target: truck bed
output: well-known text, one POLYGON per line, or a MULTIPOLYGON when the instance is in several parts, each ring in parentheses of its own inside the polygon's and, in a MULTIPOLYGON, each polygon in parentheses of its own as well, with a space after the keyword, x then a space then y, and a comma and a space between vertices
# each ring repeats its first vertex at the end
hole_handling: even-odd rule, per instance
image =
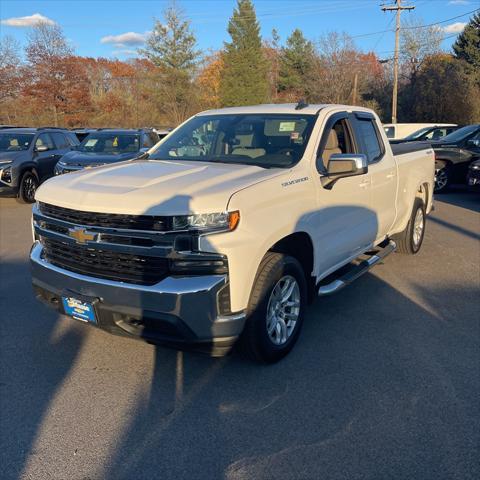
POLYGON ((431 143, 424 141, 417 142, 409 142, 394 144, 390 144, 392 152, 395 156, 402 155, 407 153, 411 153, 431 148, 431 143))

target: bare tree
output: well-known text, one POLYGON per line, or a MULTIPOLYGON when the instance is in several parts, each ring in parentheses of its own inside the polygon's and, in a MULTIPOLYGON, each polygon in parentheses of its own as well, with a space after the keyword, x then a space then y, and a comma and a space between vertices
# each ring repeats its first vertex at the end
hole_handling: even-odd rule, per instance
POLYGON ((319 61, 317 67, 317 79, 318 85, 316 89, 315 100, 330 103, 347 103, 351 100, 355 74, 358 63, 358 52, 351 38, 345 33, 331 32, 320 38, 318 43, 319 57, 319 61))
POLYGON ((14 100, 20 95, 21 89, 21 74, 22 68, 20 58, 18 54, 20 48, 18 43, 12 36, 7 36, 0 38, 0 101, 2 113, 0 117, 0 122, 4 120, 9 123, 13 123, 13 121, 16 117, 16 106, 14 100))
POLYGON ((423 20, 419 17, 409 17, 403 24, 401 31, 401 53, 402 69, 406 72, 411 72, 419 68, 426 57, 440 52, 443 35, 442 29, 438 25, 426 26, 423 20))

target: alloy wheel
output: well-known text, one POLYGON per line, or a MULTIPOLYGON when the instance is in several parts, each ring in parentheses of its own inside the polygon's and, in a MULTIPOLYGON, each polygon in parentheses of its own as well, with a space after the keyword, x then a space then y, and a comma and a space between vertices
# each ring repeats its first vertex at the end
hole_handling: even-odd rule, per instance
POLYGON ((413 232, 412 237, 415 248, 418 248, 422 239, 423 232, 425 223, 423 211, 421 208, 418 208, 415 216, 413 228, 413 232))
POLYGON ((286 343, 294 331, 300 314, 300 308, 301 298, 299 285, 296 279, 290 275, 285 275, 276 283, 270 295, 267 307, 267 315, 266 319, 268 336, 274 345, 282 345, 286 343))
POLYGON ((440 168, 442 169, 437 169, 435 172, 435 189, 437 190, 441 190, 445 188, 447 186, 448 182, 448 176, 445 168, 440 168))

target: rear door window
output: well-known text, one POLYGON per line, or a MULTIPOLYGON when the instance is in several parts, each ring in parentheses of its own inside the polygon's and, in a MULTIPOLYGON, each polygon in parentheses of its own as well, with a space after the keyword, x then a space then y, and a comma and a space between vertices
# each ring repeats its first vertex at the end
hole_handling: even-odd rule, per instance
POLYGON ((154 145, 159 142, 159 137, 156 133, 152 132, 150 132, 147 134, 150 139, 152 143, 152 145, 154 145))
POLYGON ((149 135, 148 134, 144 134, 143 137, 143 142, 142 147, 145 148, 151 148, 153 145, 153 143, 149 135))
POLYGON ((361 153, 364 153, 367 157, 369 164, 377 162, 383 157, 384 151, 384 147, 382 142, 374 120, 373 118, 370 118, 362 116, 357 116, 356 122, 358 134, 363 145, 361 153))
POLYGON ((59 132, 52 132, 51 135, 55 144, 57 149, 64 149, 69 148, 69 144, 64 134, 59 132))

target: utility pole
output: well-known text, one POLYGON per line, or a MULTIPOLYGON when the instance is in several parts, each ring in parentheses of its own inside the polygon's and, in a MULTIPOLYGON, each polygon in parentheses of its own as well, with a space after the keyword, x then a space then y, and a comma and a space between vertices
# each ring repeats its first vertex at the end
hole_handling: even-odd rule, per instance
POLYGON ((402 10, 411 10, 415 9, 415 6, 402 6, 402 0, 395 0, 395 5, 386 6, 382 6, 382 11, 396 11, 396 18, 395 41, 394 64, 394 80, 392 98, 392 123, 397 123, 397 107, 398 85, 398 74, 399 52, 399 44, 400 20, 400 15, 402 10))
POLYGON ((358 80, 358 73, 355 73, 354 76, 354 80, 352 98, 352 105, 356 105, 357 101, 358 80))

